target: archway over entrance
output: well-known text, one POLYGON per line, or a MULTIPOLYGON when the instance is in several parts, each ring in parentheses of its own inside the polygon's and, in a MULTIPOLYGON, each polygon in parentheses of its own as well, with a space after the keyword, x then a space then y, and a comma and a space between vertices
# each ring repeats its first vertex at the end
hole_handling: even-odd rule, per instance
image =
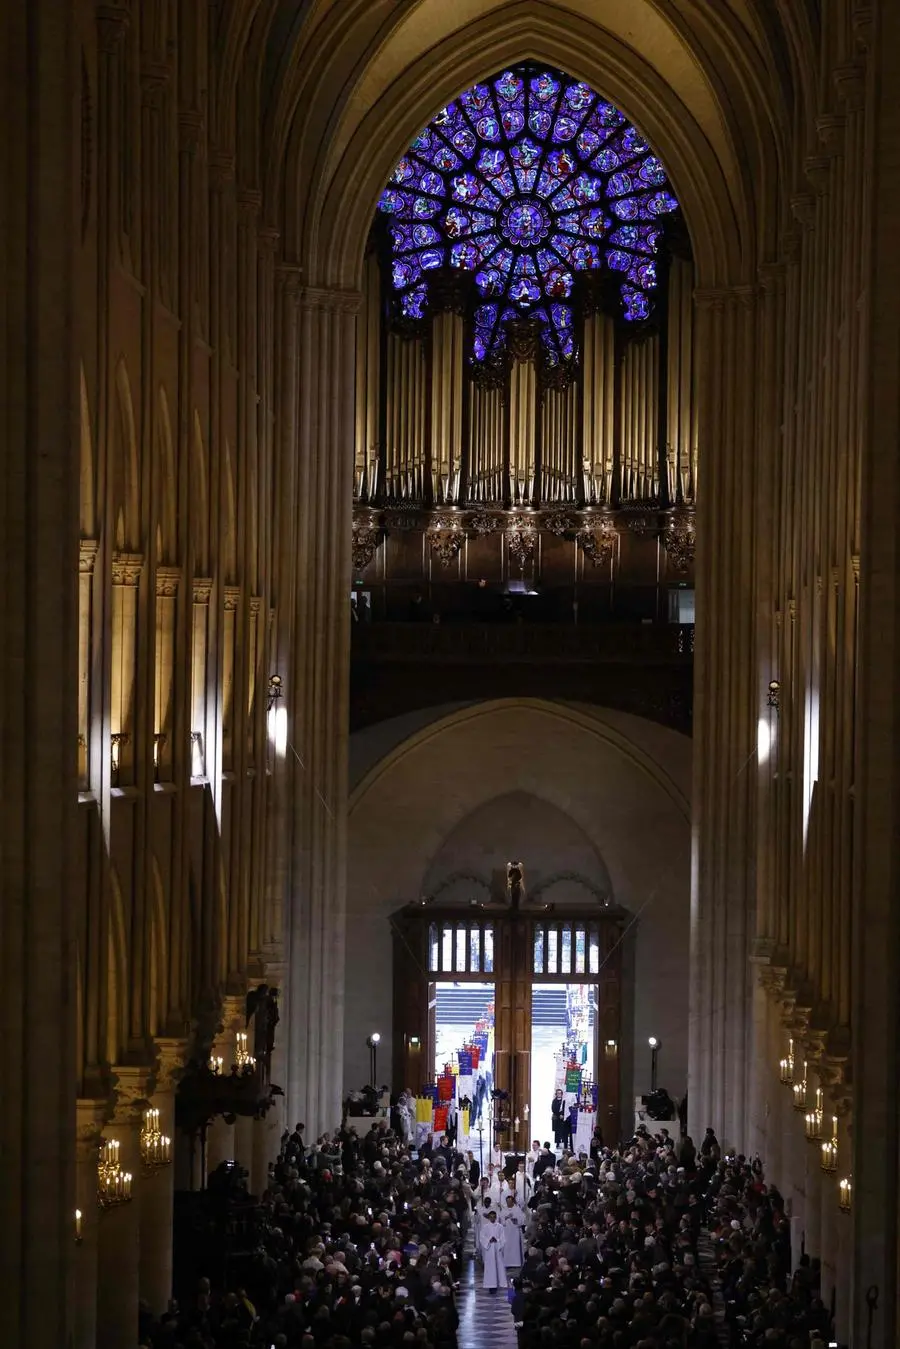
POLYGON ((382 753, 356 787, 350 804, 346 983, 345 1086, 360 1087, 368 1067, 361 1027, 381 1032, 385 1064, 394 1057, 395 1039, 411 1029, 394 1023, 391 917, 408 905, 414 909, 423 899, 488 902, 505 881, 503 871, 508 861, 521 861, 536 900, 600 913, 605 890, 622 916, 623 983, 620 1076, 623 1110, 635 1091, 646 1091, 649 1080, 649 1035, 666 1037, 665 1076, 673 1094, 682 1095, 687 1087, 690 838, 688 793, 691 747, 687 738, 628 715, 534 700, 510 699, 456 709, 392 744, 389 723, 380 729, 382 753))

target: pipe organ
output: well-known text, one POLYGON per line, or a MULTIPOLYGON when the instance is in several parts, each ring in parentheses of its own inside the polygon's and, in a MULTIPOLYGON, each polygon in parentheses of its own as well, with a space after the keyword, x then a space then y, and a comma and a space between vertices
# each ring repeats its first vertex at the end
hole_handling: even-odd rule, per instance
POLYGON ((582 304, 577 360, 570 369, 542 370, 536 320, 518 319, 509 324, 508 360, 504 369, 479 367, 471 360, 466 306, 455 277, 434 286, 430 315, 420 322, 392 322, 388 290, 376 248, 366 262, 364 299, 358 321, 355 494, 358 507, 407 506, 423 509, 455 507, 613 509, 641 504, 662 509, 693 506, 697 483, 697 438, 692 263, 683 257, 668 258, 659 289, 659 301, 651 321, 638 327, 613 318, 600 305, 582 304))

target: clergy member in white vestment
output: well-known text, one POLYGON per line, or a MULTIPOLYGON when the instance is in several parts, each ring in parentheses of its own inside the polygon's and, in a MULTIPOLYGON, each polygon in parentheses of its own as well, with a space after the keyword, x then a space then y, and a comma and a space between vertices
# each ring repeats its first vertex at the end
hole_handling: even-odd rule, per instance
POLYGON ((489 1168, 489 1181, 486 1194, 491 1199, 499 1211, 502 1207, 509 1188, 508 1183, 501 1169, 492 1164, 489 1168))
POLYGON ((517 1204, 524 1210, 527 1206, 528 1202, 531 1197, 533 1189, 532 1179, 527 1175, 525 1163, 519 1163, 514 1179, 514 1196, 517 1204))
POLYGON ((507 1284, 504 1256, 504 1230, 497 1220, 496 1213, 492 1208, 484 1217, 481 1224, 479 1237, 484 1269, 483 1278, 483 1287, 493 1293, 499 1288, 505 1288, 507 1284))
POLYGON ((534 1140, 529 1151, 526 1155, 525 1165, 527 1177, 533 1181, 535 1163, 536 1163, 541 1154, 541 1146, 539 1140, 534 1140))
POLYGON ((507 1270, 521 1268, 524 1263, 523 1229, 526 1221, 523 1209, 517 1204, 514 1196, 510 1194, 507 1198, 505 1208, 500 1216, 504 1231, 504 1262, 507 1270))

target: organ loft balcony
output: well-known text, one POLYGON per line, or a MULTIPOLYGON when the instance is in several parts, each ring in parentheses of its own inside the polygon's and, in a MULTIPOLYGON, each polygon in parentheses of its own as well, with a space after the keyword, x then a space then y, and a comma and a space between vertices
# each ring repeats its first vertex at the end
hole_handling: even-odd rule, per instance
POLYGON ((683 506, 665 510, 643 502, 638 509, 436 510, 357 507, 354 515, 351 662, 351 730, 406 712, 447 703, 512 696, 565 699, 627 711, 691 733, 694 600, 693 578, 695 531, 693 512, 683 506))

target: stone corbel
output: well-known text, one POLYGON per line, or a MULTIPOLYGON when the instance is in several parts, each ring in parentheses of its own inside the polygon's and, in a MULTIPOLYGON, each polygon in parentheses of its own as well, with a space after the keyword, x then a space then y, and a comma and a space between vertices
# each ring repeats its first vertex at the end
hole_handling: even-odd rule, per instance
POLYGON ((112 560, 112 585, 136 587, 139 583, 144 563, 142 554, 122 553, 115 553, 112 560))
POLYGON ((807 180, 811 185, 818 196, 824 196, 830 184, 831 174, 831 159, 826 156, 809 156, 804 163, 804 173, 807 180))
POLYGON ((838 65, 834 70, 832 76, 838 99, 843 108, 849 112, 861 112, 865 103, 866 80, 864 63, 861 59, 838 65))
POLYGON ((843 148, 846 120, 844 115, 840 113, 822 113, 816 119, 816 128, 819 140, 828 155, 838 155, 843 148))

